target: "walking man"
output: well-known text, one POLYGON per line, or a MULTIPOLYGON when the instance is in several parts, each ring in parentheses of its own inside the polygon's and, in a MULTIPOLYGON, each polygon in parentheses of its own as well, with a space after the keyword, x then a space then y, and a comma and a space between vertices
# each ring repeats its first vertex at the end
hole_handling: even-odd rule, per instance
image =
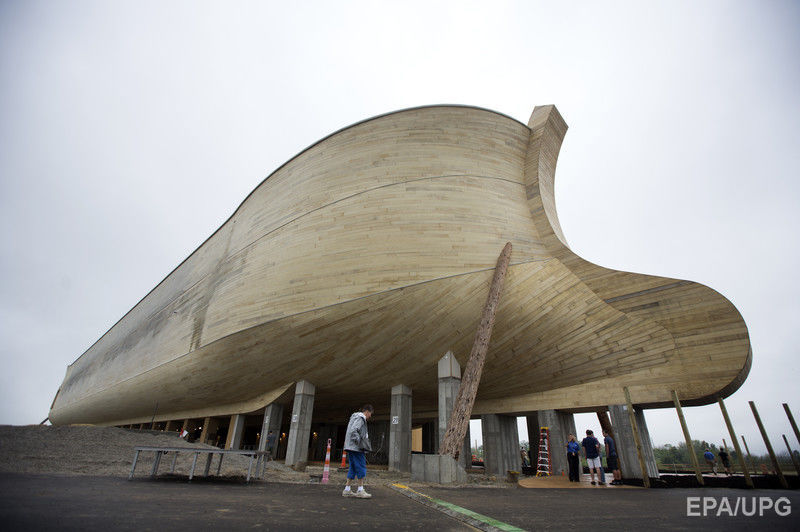
POLYGON ((366 462, 365 451, 372 451, 366 424, 374 410, 371 404, 365 404, 360 411, 352 414, 349 420, 345 436, 344 450, 347 451, 349 466, 345 488, 342 493, 343 497, 372 498, 371 494, 366 492, 363 485, 366 474, 366 462), (358 486, 356 493, 351 490, 351 483, 356 478, 358 486))
POLYGON ((619 469, 618 458, 614 441, 608 432, 603 430, 605 450, 606 452, 607 468, 613 472, 613 479, 610 485, 618 485, 622 484, 621 479, 621 473, 619 469))
MULTIPOLYGON (((600 447, 599 441, 593 436, 593 430, 586 430, 586 437, 582 441, 582 445, 584 449, 591 477, 591 484, 596 486, 595 477, 595 471, 598 471, 598 481, 600 481, 600 473, 601 464, 599 451, 600 447)), ((604 482, 600 482, 600 485, 605 486, 604 482)))
POLYGON ((727 475, 731 477, 730 462, 730 456, 726 449, 722 448, 718 453, 718 455, 724 468, 727 475))

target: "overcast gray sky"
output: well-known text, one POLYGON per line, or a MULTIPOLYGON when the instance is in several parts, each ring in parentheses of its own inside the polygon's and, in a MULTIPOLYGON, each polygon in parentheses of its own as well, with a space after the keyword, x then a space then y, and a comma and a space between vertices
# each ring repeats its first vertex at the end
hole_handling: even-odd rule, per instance
MULTIPOLYGON (((0 362, 0 424, 27 424, 42 421, 68 366, 227 219, 251 190, 278 166, 321 137, 370 116, 412 106, 447 103, 483 106, 526 122, 534 105, 555 103, 570 126, 560 156, 556 182, 557 207, 564 233, 574 251, 592 262, 612 268, 699 281, 719 291, 735 304, 747 322, 755 355, 747 383, 726 402, 736 428, 756 450, 764 450, 746 401, 755 399, 777 449, 783 449, 780 434, 792 434, 780 404, 787 401, 799 418, 800 289, 794 277, 800 272, 800 97, 800 5, 796 2, 572 2, 568 9, 555 2, 299 2, 291 6, 275 2, 40 2, 0 1, 0 362)), ((717 405, 686 410, 693 437, 719 442, 727 436, 717 405)), ((654 443, 679 442, 682 436, 672 409, 646 413, 654 443)), ((593 421, 592 416, 578 416, 579 429, 593 421)))

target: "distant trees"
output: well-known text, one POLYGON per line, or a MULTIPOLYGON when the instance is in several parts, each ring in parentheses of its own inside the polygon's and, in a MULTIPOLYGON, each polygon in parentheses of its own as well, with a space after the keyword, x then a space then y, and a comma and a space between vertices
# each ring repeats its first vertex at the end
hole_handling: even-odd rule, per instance
MULTIPOLYGON (((685 441, 676 445, 668 444, 654 448, 654 453, 656 461, 659 466, 663 465, 680 464, 692 464, 690 452, 687 448, 685 441)), ((702 466, 706 463, 703 455, 706 449, 709 449, 716 457, 720 449, 715 444, 697 440, 692 440, 693 452, 702 466)), ((731 460, 737 460, 735 452, 730 448, 728 451, 731 456, 731 460)))
MULTIPOLYGON (((659 468, 672 469, 673 464, 691 466, 692 462, 685 441, 676 445, 668 444, 653 448, 655 458, 659 468)), ((707 448, 712 452, 719 463, 718 454, 721 448, 715 444, 704 441, 692 440, 692 450, 695 454, 702 469, 706 469, 706 464, 703 455, 707 448)), ((769 454, 759 455, 752 455, 752 464, 745 453, 745 463, 752 472, 753 468, 763 473, 762 465, 767 467, 771 472, 773 468, 769 454)), ((793 471, 791 459, 788 452, 784 451, 777 454, 780 465, 783 469, 785 464, 793 471)), ((729 447, 727 451, 730 456, 731 464, 734 470, 739 470, 738 459, 735 450, 729 447)), ((794 456, 800 456, 796 450, 794 456)))

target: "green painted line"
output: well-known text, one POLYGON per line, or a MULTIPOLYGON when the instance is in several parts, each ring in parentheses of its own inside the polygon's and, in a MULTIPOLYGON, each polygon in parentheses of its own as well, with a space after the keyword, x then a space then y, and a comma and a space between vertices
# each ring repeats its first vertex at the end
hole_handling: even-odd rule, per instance
POLYGON ((504 531, 515 532, 523 532, 523 529, 514 526, 500 521, 496 519, 489 517, 445 501, 433 498, 429 498, 434 502, 445 507, 473 518, 504 531))
POLYGON ((474 526, 482 523, 486 527, 478 527, 484 530, 498 530, 510 532, 524 532, 524 530, 517 527, 448 502, 443 500, 437 499, 416 491, 402 484, 397 483, 392 485, 393 488, 407 496, 420 502, 438 509, 453 517, 458 518, 452 513, 463 514, 465 522, 474 526))

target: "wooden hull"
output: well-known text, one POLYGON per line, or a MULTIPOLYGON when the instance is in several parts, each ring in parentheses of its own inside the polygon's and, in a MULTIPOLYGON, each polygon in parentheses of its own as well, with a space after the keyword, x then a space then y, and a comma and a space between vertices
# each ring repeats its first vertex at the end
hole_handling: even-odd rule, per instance
POLYGON ((315 419, 338 418, 365 400, 388 410, 390 387, 401 383, 412 387, 416 414, 436 411, 436 362, 449 349, 465 364, 498 254, 506 242, 513 242, 514 250, 474 413, 530 411, 547 408, 582 410, 624 402, 621 386, 628 386, 637 404, 668 405, 673 388, 687 404, 707 403, 738 388, 749 370, 750 348, 746 325, 732 304, 716 292, 697 283, 607 270, 578 258, 565 244, 554 208, 553 181, 556 160, 566 127, 553 106, 536 108, 528 126, 491 111, 466 107, 442 106, 406 110, 365 121, 331 135, 290 160, 255 189, 230 219, 70 367, 49 414, 54 423, 122 424, 149 421, 157 400, 159 420, 253 412, 280 397, 296 381, 304 379, 316 384, 315 419))

